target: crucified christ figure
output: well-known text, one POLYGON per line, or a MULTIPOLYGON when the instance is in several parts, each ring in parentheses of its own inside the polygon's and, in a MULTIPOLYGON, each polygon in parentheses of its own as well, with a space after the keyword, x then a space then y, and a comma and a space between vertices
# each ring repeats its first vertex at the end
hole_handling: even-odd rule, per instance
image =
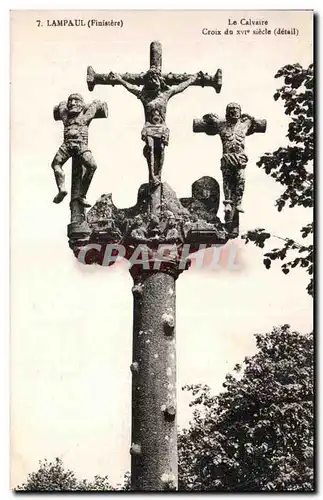
POLYGON ((136 96, 143 104, 145 115, 145 124, 141 133, 141 137, 145 144, 143 152, 148 164, 149 172, 149 181, 152 186, 158 186, 161 182, 161 172, 164 160, 164 148, 168 145, 169 139, 169 130, 166 125, 165 120, 166 118, 167 104, 170 98, 183 91, 203 76, 202 71, 189 77, 183 82, 177 85, 168 86, 159 69, 152 67, 146 72, 142 89, 135 85, 131 84, 126 81, 118 74, 110 73, 109 77, 124 86, 128 91, 136 96))

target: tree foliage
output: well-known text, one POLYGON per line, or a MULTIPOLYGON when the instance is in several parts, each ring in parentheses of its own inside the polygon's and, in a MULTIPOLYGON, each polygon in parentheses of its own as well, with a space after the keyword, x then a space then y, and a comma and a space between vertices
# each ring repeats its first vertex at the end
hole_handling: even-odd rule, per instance
MULTIPOLYGON (((253 356, 245 358, 243 364, 234 366, 233 374, 228 374, 223 385, 225 390, 218 395, 212 395, 208 386, 194 385, 184 387, 192 392, 193 419, 188 429, 184 429, 179 435, 179 490, 198 491, 228 491, 232 492, 253 491, 314 491, 313 466, 313 335, 293 332, 287 324, 263 335, 256 334, 257 353, 253 356)), ((124 484, 114 487, 110 484, 107 476, 95 476, 92 481, 77 479, 74 472, 65 468, 61 459, 57 458, 54 462, 41 461, 38 471, 29 474, 26 483, 17 487, 16 491, 130 491, 130 475, 125 473, 124 484)))
POLYGON ((236 365, 232 374, 228 374, 223 385, 226 389, 218 395, 212 395, 208 386, 196 385, 184 387, 192 392, 193 419, 188 429, 184 429, 179 438, 179 473, 181 490, 198 491, 313 491, 313 334, 304 335, 291 331, 287 324, 264 335, 256 335, 258 351, 254 356, 245 358, 243 365, 236 365))
MULTIPOLYGON (((274 101, 283 100, 285 113, 290 117, 287 136, 289 143, 286 147, 280 147, 272 153, 265 153, 256 164, 284 188, 275 203, 279 212, 286 207, 292 208, 297 206, 311 209, 311 221, 300 229, 300 241, 296 241, 290 238, 280 236, 277 238, 284 242, 279 248, 275 248, 264 254, 263 263, 268 270, 273 260, 283 260, 282 270, 286 275, 295 267, 303 267, 311 277, 307 290, 309 294, 313 296, 313 246, 311 237, 313 232, 312 212, 313 204, 313 183, 314 177, 313 172, 314 150, 313 118, 314 112, 313 107, 314 77, 312 64, 305 70, 299 63, 285 66, 278 71, 274 78, 284 78, 284 84, 274 95, 274 101)), ((247 232, 244 236, 246 242, 251 241, 263 249, 267 240, 274 236, 264 229, 258 228, 247 232)))
POLYGON ((23 491, 32 491, 36 492, 57 491, 110 491, 121 490, 128 491, 130 483, 129 478, 129 473, 126 473, 124 477, 124 484, 113 487, 109 482, 108 476, 104 476, 96 475, 92 481, 85 479, 81 480, 77 479, 74 472, 68 469, 65 469, 63 462, 60 458, 57 458, 52 462, 45 460, 39 462, 40 465, 38 470, 29 474, 26 482, 16 488, 16 492, 23 491))

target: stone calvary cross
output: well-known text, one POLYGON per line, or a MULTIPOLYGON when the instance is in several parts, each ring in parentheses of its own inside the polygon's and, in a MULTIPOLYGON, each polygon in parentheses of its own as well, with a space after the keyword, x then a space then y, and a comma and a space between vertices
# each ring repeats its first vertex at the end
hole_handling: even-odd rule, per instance
MULTIPOLYGON (((106 74, 96 73, 90 65, 87 70, 87 83, 89 91, 93 91, 95 85, 118 85, 121 83, 116 80, 113 72, 106 74)), ((199 77, 193 85, 204 87, 205 86, 213 87, 217 93, 220 93, 222 85, 222 72, 219 68, 214 76, 201 73, 199 77)), ((162 47, 160 41, 153 41, 150 45, 150 69, 155 69, 161 72, 162 68, 162 47)), ((185 81, 192 75, 174 73, 170 72, 166 74, 161 74, 167 85, 171 86, 179 84, 185 81)), ((139 86, 144 85, 146 73, 145 72, 137 73, 130 73, 126 72, 122 76, 123 79, 132 84, 139 86)))
POLYGON ((141 134, 142 139, 146 144, 143 152, 148 164, 149 174, 149 183, 151 198, 150 211, 159 216, 161 205, 161 173, 164 160, 164 148, 168 145, 169 131, 166 125, 166 113, 168 100, 175 95, 183 91, 189 86, 193 85, 202 87, 207 86, 213 87, 219 94, 222 84, 222 72, 219 68, 215 75, 211 76, 201 71, 195 75, 167 73, 169 74, 162 74, 162 47, 160 42, 155 41, 150 44, 150 69, 145 73, 136 74, 126 73, 120 76, 112 72, 108 74, 97 74, 90 65, 87 70, 87 82, 90 92, 94 89, 95 85, 122 85, 142 102, 145 113, 145 124, 141 134), (138 88, 142 85, 142 91, 138 88))
MULTIPOLYGON (((220 192, 219 184, 213 177, 205 176, 193 182, 190 197, 179 198, 170 186, 161 180, 161 171, 164 147, 167 143, 168 130, 165 124, 166 107, 169 98, 191 85, 211 86, 219 93, 221 88, 221 69, 212 77, 200 72, 195 75, 161 74, 162 52, 160 42, 152 42, 150 48, 150 68, 147 73, 118 75, 111 73, 107 75, 97 74, 89 66, 87 76, 88 87, 91 91, 96 84, 115 85, 121 84, 140 98, 145 110, 145 124, 142 134, 145 145, 145 155, 149 169, 149 182, 140 186, 136 205, 129 208, 119 208, 114 205, 111 193, 103 195, 88 212, 73 201, 79 189, 78 161, 86 162, 88 151, 84 120, 78 120, 77 112, 72 113, 65 127, 63 151, 73 156, 73 170, 71 206, 71 222, 68 226, 69 245, 80 262, 87 264, 112 265, 119 255, 128 260, 130 273, 133 279, 133 351, 131 368, 132 384, 131 488, 135 491, 155 491, 176 490, 178 486, 177 461, 176 350, 175 328, 176 308, 176 279, 190 264, 190 255, 202 248, 224 245, 232 235, 231 222, 222 223, 217 214, 219 206, 220 192)), ((95 117, 107 117, 107 108, 98 103, 95 117)))

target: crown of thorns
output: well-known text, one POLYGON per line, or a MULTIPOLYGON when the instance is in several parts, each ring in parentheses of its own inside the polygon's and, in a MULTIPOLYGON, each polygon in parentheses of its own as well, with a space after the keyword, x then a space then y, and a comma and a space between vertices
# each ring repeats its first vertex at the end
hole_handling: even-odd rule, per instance
POLYGON ((160 83, 163 88, 168 88, 167 84, 166 84, 165 80, 162 75, 160 70, 156 67, 154 66, 152 66, 146 73, 144 77, 144 83, 149 82, 150 78, 153 76, 157 76, 159 79, 160 83))
POLYGON ((161 76, 161 72, 160 69, 159 69, 155 66, 150 66, 152 67, 148 69, 146 73, 146 76, 155 75, 161 76))

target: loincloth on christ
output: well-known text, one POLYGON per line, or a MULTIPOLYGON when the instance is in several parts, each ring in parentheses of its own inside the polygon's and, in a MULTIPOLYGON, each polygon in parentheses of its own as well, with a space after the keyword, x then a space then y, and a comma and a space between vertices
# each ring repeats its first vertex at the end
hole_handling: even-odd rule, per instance
POLYGON ((221 159, 221 170, 228 170, 232 171, 241 169, 245 169, 248 161, 248 158, 246 154, 241 152, 242 153, 225 153, 221 159))
POLYGON ((146 140, 146 138, 159 139, 168 144, 169 138, 169 131, 168 127, 164 124, 154 124, 146 123, 142 130, 141 134, 143 140, 146 140))

